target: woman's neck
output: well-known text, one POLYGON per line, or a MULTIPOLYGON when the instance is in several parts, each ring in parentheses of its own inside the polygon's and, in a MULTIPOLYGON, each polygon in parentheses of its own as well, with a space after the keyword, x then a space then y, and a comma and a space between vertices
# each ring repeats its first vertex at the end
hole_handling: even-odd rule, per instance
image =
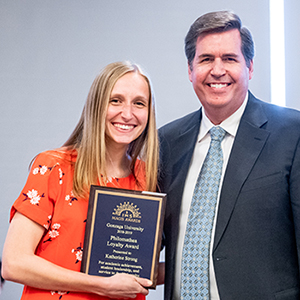
POLYGON ((107 149, 106 154, 106 168, 107 176, 111 178, 121 178, 126 177, 131 173, 130 168, 130 158, 127 154, 127 149, 120 151, 122 150, 112 149, 107 149))

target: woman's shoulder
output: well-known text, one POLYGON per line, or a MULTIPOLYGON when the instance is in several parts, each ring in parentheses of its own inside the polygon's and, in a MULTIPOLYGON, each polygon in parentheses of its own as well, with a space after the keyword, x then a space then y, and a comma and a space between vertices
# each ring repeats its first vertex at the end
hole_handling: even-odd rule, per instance
POLYGON ((138 159, 137 159, 135 163, 135 170, 136 174, 141 173, 143 175, 145 175, 146 165, 145 161, 138 159))
POLYGON ((135 167, 141 167, 145 168, 145 161, 140 159, 137 159, 135 165, 135 167))
POLYGON ((57 148, 59 149, 47 150, 40 153, 35 157, 33 161, 33 165, 48 165, 54 167, 52 166, 58 165, 71 164, 75 162, 77 157, 77 151, 72 149, 62 148, 57 148))
POLYGON ((136 189, 146 190, 146 163, 142 160, 140 160, 138 159, 135 164, 135 174, 136 178, 135 179, 136 183, 139 188, 136 189))

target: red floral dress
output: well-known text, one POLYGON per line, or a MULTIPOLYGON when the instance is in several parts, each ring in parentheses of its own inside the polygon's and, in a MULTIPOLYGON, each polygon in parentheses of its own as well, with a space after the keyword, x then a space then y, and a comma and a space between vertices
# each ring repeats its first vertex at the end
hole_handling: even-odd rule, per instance
MULTIPOLYGON (((88 199, 80 199, 75 197, 72 192, 72 187, 74 166, 77 156, 77 152, 68 150, 56 151, 54 150, 41 153, 36 158, 32 166, 26 183, 20 195, 13 205, 10 216, 11 220, 17 211, 44 227, 46 231, 37 248, 36 253, 39 256, 59 266, 76 271, 80 271, 87 213, 88 207, 88 199)), ((21 299, 53 300, 60 299, 64 300, 75 299, 110 299, 106 297, 103 297, 88 293, 80 293, 64 291, 54 291, 38 289, 25 285, 21 299)), ((132 174, 125 178, 113 179, 106 186, 117 186, 121 188, 136 190, 141 190, 145 188, 145 170, 143 170, 142 183, 142 187, 138 187, 132 174)), ((136 299, 145 299, 144 295, 138 295, 136 299)))

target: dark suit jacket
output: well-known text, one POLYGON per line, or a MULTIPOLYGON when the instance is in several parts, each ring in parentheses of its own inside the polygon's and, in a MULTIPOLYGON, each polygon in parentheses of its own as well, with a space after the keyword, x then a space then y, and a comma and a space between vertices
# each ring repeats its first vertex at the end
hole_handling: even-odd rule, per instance
MULTIPOLYGON (((299 261, 300 255, 300 112, 272 105, 258 100, 249 91, 249 100, 239 126, 229 159, 221 191, 213 251, 214 266, 219 293, 221 300, 235 300, 300 299, 299 261)), ((201 109, 163 127, 159 130, 161 145, 161 164, 160 185, 161 191, 168 194, 164 231, 166 252, 165 300, 173 299, 176 245, 178 236, 179 216, 184 185, 197 137, 202 114, 201 109)))

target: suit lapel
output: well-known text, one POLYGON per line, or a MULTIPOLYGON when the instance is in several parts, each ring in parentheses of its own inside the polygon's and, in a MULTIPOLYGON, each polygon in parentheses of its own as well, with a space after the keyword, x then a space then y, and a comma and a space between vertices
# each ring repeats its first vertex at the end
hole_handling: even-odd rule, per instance
POLYGON ((260 127, 268 121, 259 102, 249 91, 249 100, 243 116, 242 117, 229 159, 223 182, 220 198, 215 237, 214 244, 214 249, 217 247, 231 217, 236 202, 241 189, 254 165, 266 142, 269 135, 269 132, 260 127))
POLYGON ((170 185, 168 195, 172 201, 171 210, 177 212, 173 215, 179 216, 180 209, 181 205, 181 197, 178 197, 178 195, 182 195, 188 170, 193 153, 199 130, 199 126, 201 119, 201 108, 191 116, 191 118, 184 127, 182 127, 176 136, 172 139, 170 157, 171 155, 170 161, 172 161, 172 169, 171 171, 172 177, 170 181, 170 185))
POLYGON ((182 127, 177 136, 173 138, 172 145, 171 153, 173 165, 172 175, 173 173, 173 179, 177 177, 179 173, 184 185, 185 178, 188 171, 190 162, 194 149, 198 134, 199 130, 199 126, 201 118, 201 108, 199 111, 195 112, 188 124, 183 128, 182 127))

